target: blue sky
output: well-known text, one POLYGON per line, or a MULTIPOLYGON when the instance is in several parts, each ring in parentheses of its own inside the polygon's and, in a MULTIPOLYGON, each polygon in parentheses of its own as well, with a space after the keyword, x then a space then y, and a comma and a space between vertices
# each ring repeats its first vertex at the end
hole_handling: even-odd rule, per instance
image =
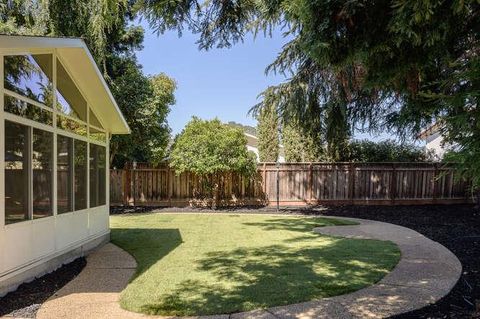
MULTIPOLYGON (((218 49, 212 49, 208 51, 200 51, 196 43, 197 37, 186 30, 180 38, 176 32, 172 31, 159 35, 153 32, 145 21, 140 21, 141 25, 145 28, 144 50, 137 52, 138 60, 143 66, 145 74, 154 74, 163 72, 172 77, 177 81, 178 88, 176 94, 177 103, 172 109, 168 119, 173 134, 178 134, 193 115, 206 119, 211 119, 217 117, 224 122, 233 121, 244 124, 255 126, 257 122, 247 114, 250 108, 258 102, 257 95, 267 87, 282 82, 285 78, 280 75, 272 75, 266 76, 264 72, 266 66, 273 61, 283 45, 286 41, 282 36, 281 31, 276 31, 271 38, 260 35, 255 39, 251 36, 247 37, 243 43, 239 43, 230 48, 218 49)), ((367 134, 355 134, 355 138, 367 138, 377 140, 385 139, 391 136, 384 134, 374 137, 367 134)))
POLYGON ((168 120, 174 134, 179 133, 192 116, 198 116, 202 118, 209 119, 216 117, 225 122, 232 121, 255 126, 256 121, 246 113, 257 101, 257 95, 268 86, 281 82, 284 78, 280 76, 266 76, 263 71, 267 65, 272 62, 285 41, 281 36, 280 32, 275 34, 273 38, 266 38, 259 35, 255 40, 250 36, 244 42, 227 49, 212 49, 208 51, 199 51, 196 42, 197 37, 188 32, 184 32, 183 36, 179 38, 176 32, 168 32, 162 35, 153 34, 144 21, 142 24, 146 31, 143 51, 136 52, 139 60, 143 67, 146 74, 154 74, 163 72, 172 77, 177 81, 178 88, 176 92, 177 103, 172 109, 168 120))

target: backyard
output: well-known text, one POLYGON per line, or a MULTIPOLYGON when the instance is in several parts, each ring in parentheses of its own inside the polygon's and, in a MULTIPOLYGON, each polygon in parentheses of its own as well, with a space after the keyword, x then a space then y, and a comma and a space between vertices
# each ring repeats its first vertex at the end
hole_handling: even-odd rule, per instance
POLYGON ((223 214, 140 214, 136 215, 119 215, 111 217, 112 241, 135 257, 138 265, 136 274, 121 295, 120 303, 124 309, 148 314, 167 315, 201 315, 230 313, 290 304, 348 293, 373 284, 386 275, 398 263, 400 252, 396 245, 387 241, 349 239, 324 236, 312 232, 315 227, 338 225, 350 225, 353 223, 339 219, 265 215, 223 214))

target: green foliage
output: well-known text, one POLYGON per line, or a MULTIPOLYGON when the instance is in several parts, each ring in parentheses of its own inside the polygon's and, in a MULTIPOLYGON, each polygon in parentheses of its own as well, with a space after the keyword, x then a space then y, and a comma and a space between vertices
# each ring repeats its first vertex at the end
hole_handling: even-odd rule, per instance
MULTIPOLYGON (((459 145, 460 162, 471 167, 463 166, 464 175, 473 178, 475 187, 480 187, 480 155, 477 141, 479 98, 478 66, 480 35, 480 2, 475 0, 435 1, 425 0, 407 1, 401 0, 379 1, 352 0, 334 1, 290 0, 267 1, 208 1, 198 8, 196 1, 182 1, 182 12, 189 13, 176 21, 176 27, 183 22, 199 34, 199 47, 227 46, 242 40, 247 31, 268 31, 279 24, 284 27, 284 33, 291 41, 287 43, 267 71, 281 72, 291 76, 288 81, 277 86, 274 90, 277 96, 279 114, 284 118, 295 117, 303 124, 313 127, 315 131, 326 130, 330 156, 340 156, 344 145, 346 129, 328 130, 327 125, 333 121, 324 112, 329 105, 337 121, 342 117, 346 118, 341 128, 359 127, 375 132, 386 128, 396 130, 401 137, 414 136, 424 127, 436 121, 444 123, 443 133, 448 142, 459 145)), ((155 12, 155 8, 167 8, 163 2, 144 1, 151 23, 166 26, 168 22, 155 12)))
POLYGON ((165 158, 170 136, 170 129, 167 124, 166 119, 171 106, 175 103, 174 91, 176 87, 175 81, 164 74, 148 77, 143 74, 139 65, 135 63, 130 59, 122 59, 116 62, 117 70, 113 73, 114 83, 112 91, 132 131, 130 135, 119 135, 113 136, 110 143, 111 147, 111 157, 112 165, 116 167, 123 167, 126 161, 133 161, 158 163, 165 158))
POLYGON ((0 32, 8 34, 15 34, 82 37, 90 48, 97 63, 101 68, 114 96, 132 131, 130 136, 114 136, 111 141, 111 156, 110 161, 114 166, 123 167, 125 161, 143 161, 160 162, 164 157, 170 133, 166 118, 171 106, 175 103, 174 92, 176 85, 174 81, 163 74, 151 77, 144 75, 141 67, 136 61, 135 51, 141 49, 144 37, 144 30, 139 26, 129 25, 134 16, 130 2, 126 0, 91 0, 81 1, 59 0, 30 0, 24 1, 14 0, 0 3, 0 32))
POLYGON ((256 128, 248 125, 243 125, 243 124, 232 121, 230 121, 226 124, 232 127, 236 127, 241 129, 246 133, 255 136, 257 136, 257 132, 256 128))
POLYGON ((246 176, 250 176, 254 174, 256 170, 255 156, 252 152, 248 152, 246 146, 247 140, 243 132, 239 129, 230 127, 221 123, 218 119, 210 120, 203 120, 193 117, 176 139, 170 157, 170 165, 174 168, 177 173, 188 172, 192 172, 201 176, 209 176, 216 175, 227 172, 236 172, 246 176))
POLYGON ((261 109, 256 117, 258 122, 257 126, 259 158, 261 162, 276 162, 279 155, 279 121, 275 106, 266 94, 264 101, 265 105, 266 106, 261 109))
POLYGON ((284 148, 286 162, 319 162, 328 160, 323 146, 322 139, 318 136, 316 137, 309 133, 304 131, 299 124, 293 121, 283 125, 282 132, 282 141, 284 148))
POLYGON ((123 29, 125 16, 128 12, 128 0, 86 0, 82 1, 56 0, 43 1, 39 0, 13 0, 0 3, 0 32, 8 34, 41 35, 68 36, 83 37, 92 50, 99 64, 104 65, 109 46, 112 42, 112 36, 117 31, 123 29))
POLYGON ((389 140, 378 142, 374 142, 366 140, 354 141, 349 145, 349 153, 342 159, 343 161, 362 162, 426 162, 432 160, 432 155, 425 152, 423 148, 411 144, 405 143, 400 144, 395 142, 396 141, 389 140))

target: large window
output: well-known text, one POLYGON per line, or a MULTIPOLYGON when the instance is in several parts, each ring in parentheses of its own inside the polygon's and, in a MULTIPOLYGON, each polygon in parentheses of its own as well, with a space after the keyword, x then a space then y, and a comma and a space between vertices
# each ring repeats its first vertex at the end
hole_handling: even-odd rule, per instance
POLYGON ((74 202, 75 210, 81 210, 87 208, 87 143, 83 141, 78 140, 74 140, 74 202))
POLYGON ((9 224, 29 219, 29 174, 28 175, 29 165, 28 147, 29 143, 29 127, 7 121, 5 121, 5 186, 5 223, 9 224))
POLYGON ((106 201, 105 190, 106 192, 106 152, 105 147, 93 144, 90 144, 90 207, 95 207, 105 205, 106 201))
POLYGON ((107 169, 106 154, 107 134, 99 119, 89 107, 87 101, 60 60, 51 53, 43 54, 3 55, 3 77, 4 89, 0 98, 5 103, 1 112, 5 112, 5 131, 0 133, 0 138, 5 144, 4 159, 5 183, 5 225, 49 216, 82 210, 106 204, 107 169))
POLYGON ((53 94, 52 89, 52 75, 53 71, 52 64, 52 54, 39 54, 35 55, 13 55, 4 57, 4 88, 49 107, 51 107, 53 94))
POLYGON ((73 203, 73 139, 61 135, 57 135, 57 213, 60 214, 73 211, 74 210, 73 203))
POLYGON ((53 186, 52 182, 53 176, 53 133, 35 129, 33 129, 32 140, 33 140, 32 155, 32 165, 33 199, 33 219, 49 216, 53 214, 52 196, 53 190, 53 186))

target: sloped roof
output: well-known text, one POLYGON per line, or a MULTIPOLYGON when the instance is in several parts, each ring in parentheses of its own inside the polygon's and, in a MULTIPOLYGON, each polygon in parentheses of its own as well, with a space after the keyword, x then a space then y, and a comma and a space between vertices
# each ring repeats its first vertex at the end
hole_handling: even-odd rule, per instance
POLYGON ((34 36, 22 36, 0 35, 0 50, 10 52, 35 52, 35 50, 48 49, 56 49, 56 52, 60 57, 64 65, 70 72, 79 88, 85 96, 85 98, 96 114, 106 130, 113 134, 130 134, 130 129, 105 81, 92 56, 84 41, 78 38, 69 38, 34 36))

